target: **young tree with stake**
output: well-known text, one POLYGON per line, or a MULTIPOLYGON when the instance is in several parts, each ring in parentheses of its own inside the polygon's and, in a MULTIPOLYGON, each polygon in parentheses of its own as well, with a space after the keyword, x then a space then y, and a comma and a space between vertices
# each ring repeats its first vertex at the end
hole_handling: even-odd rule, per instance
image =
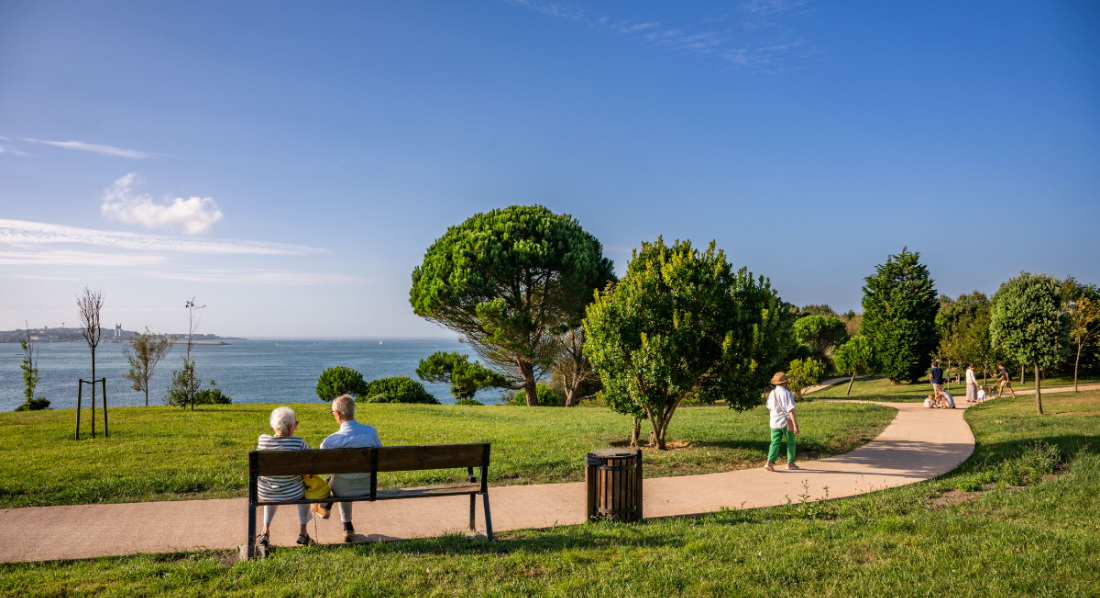
MULTIPOLYGON (((91 355, 91 433, 93 440, 95 437, 95 411, 96 389, 96 350, 101 338, 100 312, 103 304, 102 293, 98 291, 93 291, 85 287, 82 295, 78 297, 77 303, 79 316, 82 328, 81 333, 89 347, 91 355)), ((81 407, 78 403, 77 426, 77 435, 79 435, 79 412, 81 407)), ((104 397, 104 406, 105 426, 106 428, 106 400, 104 397)))

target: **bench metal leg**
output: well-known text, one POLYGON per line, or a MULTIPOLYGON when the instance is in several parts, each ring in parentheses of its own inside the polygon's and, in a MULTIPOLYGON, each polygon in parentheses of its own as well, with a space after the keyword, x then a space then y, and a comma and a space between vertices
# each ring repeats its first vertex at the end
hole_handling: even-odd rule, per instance
POLYGON ((469 529, 471 533, 476 533, 476 521, 475 517, 476 513, 476 495, 470 493, 469 529))
POLYGON ((257 510, 255 505, 250 504, 249 507, 248 533, 247 546, 247 556, 250 560, 255 557, 256 520, 256 514, 257 510))
POLYGON ((491 520, 490 506, 488 493, 487 491, 482 493, 485 519, 486 523, 486 534, 489 541, 493 541, 493 534, 491 520))

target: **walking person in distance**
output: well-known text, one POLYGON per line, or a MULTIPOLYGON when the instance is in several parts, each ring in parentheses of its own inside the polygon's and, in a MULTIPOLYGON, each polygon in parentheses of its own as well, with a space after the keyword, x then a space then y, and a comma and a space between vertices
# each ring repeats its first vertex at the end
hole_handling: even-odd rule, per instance
POLYGON ((786 386, 790 378, 783 372, 777 372, 770 381, 775 387, 771 392, 767 400, 767 407, 770 413, 771 442, 767 462, 764 467, 767 471, 774 471, 774 466, 779 454, 780 445, 785 437, 787 445, 787 470, 794 470, 801 469, 795 464, 796 456, 796 443, 795 436, 800 433, 795 415, 795 404, 793 394, 786 386))
POLYGON ((1011 372, 1002 364, 998 362, 999 374, 998 374, 1000 381, 998 387, 998 393, 997 398, 1001 397, 1003 390, 1007 389, 1013 398, 1016 398, 1012 385, 1011 372))

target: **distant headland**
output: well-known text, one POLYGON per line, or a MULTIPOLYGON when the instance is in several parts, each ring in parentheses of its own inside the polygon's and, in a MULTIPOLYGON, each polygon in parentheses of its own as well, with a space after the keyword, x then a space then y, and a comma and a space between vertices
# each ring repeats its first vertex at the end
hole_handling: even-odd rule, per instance
MULTIPOLYGON (((30 330, 31 340, 35 342, 85 342, 80 328, 70 327, 43 327, 30 330)), ((101 343, 126 342, 138 333, 122 329, 121 325, 117 325, 112 328, 104 326, 102 330, 101 343)), ((212 334, 194 334, 193 339, 193 344, 211 345, 221 345, 230 344, 224 341, 247 339, 235 337, 222 337, 212 334)), ((16 343, 26 337, 27 329, 19 329, 8 331, 0 331, 0 343, 16 343)), ((174 337, 173 344, 186 344, 186 334, 169 334, 168 337, 174 337)))

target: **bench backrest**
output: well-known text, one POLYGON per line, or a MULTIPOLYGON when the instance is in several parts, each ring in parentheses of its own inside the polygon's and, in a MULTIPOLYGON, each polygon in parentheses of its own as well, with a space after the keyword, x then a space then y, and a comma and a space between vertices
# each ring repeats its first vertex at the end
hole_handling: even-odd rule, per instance
POLYGON ((488 466, 490 443, 468 443, 463 444, 337 449, 314 449, 295 451, 251 451, 250 461, 255 460, 255 476, 277 475, 371 473, 478 467, 488 466))
MULTIPOLYGON (((490 451, 490 443, 468 443, 460 444, 337 449, 313 449, 294 451, 250 451, 249 456, 250 500, 256 502, 256 478, 260 476, 277 476, 281 475, 373 473, 461 468, 481 468, 480 477, 483 492, 486 488, 490 451)), ((372 479, 370 496, 372 501, 376 492, 376 481, 372 479)))

